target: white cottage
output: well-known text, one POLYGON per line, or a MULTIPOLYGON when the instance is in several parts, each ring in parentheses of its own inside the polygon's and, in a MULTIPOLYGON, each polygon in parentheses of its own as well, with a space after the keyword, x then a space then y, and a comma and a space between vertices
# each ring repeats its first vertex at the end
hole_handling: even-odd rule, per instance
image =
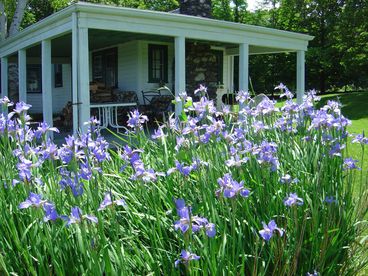
MULTIPOLYGON (((89 119, 91 107, 90 89, 95 84, 102 84, 120 91, 135 91, 140 104, 145 103, 141 91, 157 89, 162 81, 175 94, 191 89, 200 83, 227 91, 248 90, 249 71, 248 66, 249 55, 289 52, 297 52, 297 99, 301 101, 305 85, 305 53, 308 43, 313 37, 307 35, 261 27, 173 13, 168 13, 83 3, 77 3, 42 20, 0 43, 1 71, 1 96, 5 96, 16 88, 19 100, 33 104, 33 112, 43 113, 43 119, 52 126, 54 113, 60 112, 68 101, 72 103, 74 131, 83 127, 83 123, 89 119)), ((176 105, 176 113, 180 113, 181 107, 176 105)))

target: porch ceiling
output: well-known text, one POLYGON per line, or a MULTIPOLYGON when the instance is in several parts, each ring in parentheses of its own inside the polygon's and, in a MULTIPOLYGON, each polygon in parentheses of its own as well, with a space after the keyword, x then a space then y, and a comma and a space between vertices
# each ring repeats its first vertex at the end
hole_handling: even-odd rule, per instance
MULTIPOLYGON (((106 48, 116 45, 125 43, 130 41, 139 40, 173 43, 174 39, 171 37, 146 34, 141 34, 124 32, 90 29, 89 32, 89 47, 90 51, 106 48)), ((57 58, 71 58, 72 54, 72 35, 70 33, 52 40, 52 57, 57 58)), ((187 39, 188 42, 208 43, 215 47, 222 47, 226 49, 226 54, 231 55, 239 55, 238 45, 227 43, 204 41, 195 40, 191 39, 187 39)), ((250 45, 249 50, 249 55, 287 52, 288 50, 276 48, 265 47, 253 45, 250 45)), ((41 57, 41 44, 36 45, 27 49, 27 56, 37 58, 41 57)))

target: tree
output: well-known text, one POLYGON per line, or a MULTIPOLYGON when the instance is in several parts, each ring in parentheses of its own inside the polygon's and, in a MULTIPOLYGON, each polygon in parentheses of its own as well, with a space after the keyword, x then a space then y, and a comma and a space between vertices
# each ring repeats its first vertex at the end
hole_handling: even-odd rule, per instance
POLYGON ((13 35, 19 31, 22 23, 25 11, 29 0, 22 0, 12 1, 0 0, 0 26, 1 34, 0 39, 2 40, 9 36, 13 35), (10 21, 11 22, 9 30, 7 27, 10 21))
POLYGON ((213 14, 215 18, 222 20, 237 22, 245 23, 248 14, 249 14, 246 9, 247 9, 247 1, 245 0, 213 0, 212 2, 213 10, 213 14))

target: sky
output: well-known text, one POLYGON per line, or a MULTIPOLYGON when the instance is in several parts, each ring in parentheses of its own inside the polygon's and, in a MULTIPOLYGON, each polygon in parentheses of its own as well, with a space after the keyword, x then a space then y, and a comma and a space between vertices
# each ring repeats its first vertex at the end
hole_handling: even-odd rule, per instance
POLYGON ((258 0, 247 0, 248 8, 248 10, 252 11, 255 10, 256 7, 258 3, 257 4, 258 0))

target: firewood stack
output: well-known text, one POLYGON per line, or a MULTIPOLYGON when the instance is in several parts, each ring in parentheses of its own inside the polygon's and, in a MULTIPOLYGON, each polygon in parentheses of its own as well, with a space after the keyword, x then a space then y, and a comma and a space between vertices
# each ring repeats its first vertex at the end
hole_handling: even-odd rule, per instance
POLYGON ((110 87, 106 87, 105 84, 97 82, 91 82, 90 85, 90 101, 93 103, 101 103, 112 102, 114 98, 113 95, 113 89, 110 87))

